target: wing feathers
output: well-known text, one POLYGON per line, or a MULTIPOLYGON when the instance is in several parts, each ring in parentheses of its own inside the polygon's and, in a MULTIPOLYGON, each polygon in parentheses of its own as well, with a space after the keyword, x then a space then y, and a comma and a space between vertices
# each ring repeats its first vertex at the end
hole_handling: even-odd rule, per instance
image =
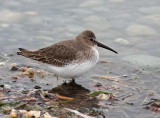
POLYGON ((65 45, 60 43, 58 44, 56 44, 49 47, 44 48, 34 51, 29 51, 25 49, 21 48, 18 49, 22 52, 17 52, 18 55, 21 55, 26 57, 29 58, 45 63, 60 67, 61 66, 67 65, 68 63, 72 61, 76 58, 76 54, 77 52, 74 48, 69 45, 65 44, 65 45))

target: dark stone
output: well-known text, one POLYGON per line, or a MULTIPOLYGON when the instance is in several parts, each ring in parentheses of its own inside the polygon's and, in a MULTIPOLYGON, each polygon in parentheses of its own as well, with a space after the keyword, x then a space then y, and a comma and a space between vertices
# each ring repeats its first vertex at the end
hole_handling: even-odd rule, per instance
POLYGON ((37 89, 41 89, 41 87, 37 85, 33 88, 37 89))
POLYGON ((13 66, 11 69, 11 71, 17 71, 19 68, 17 66, 13 66))

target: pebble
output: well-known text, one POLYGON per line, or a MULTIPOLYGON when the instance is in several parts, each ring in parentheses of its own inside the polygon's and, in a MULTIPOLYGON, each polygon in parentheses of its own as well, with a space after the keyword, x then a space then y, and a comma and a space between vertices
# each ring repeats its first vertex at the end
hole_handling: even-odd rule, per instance
POLYGON ((37 85, 33 88, 37 89, 41 89, 41 87, 37 85))
POLYGON ((109 96, 103 93, 100 93, 97 97, 98 100, 108 100, 109 98, 109 96))
POLYGON ((5 66, 6 64, 6 62, 0 62, 0 66, 5 66))
POLYGON ((127 34, 130 36, 147 36, 154 35, 158 34, 156 30, 149 26, 136 24, 133 24, 129 26, 128 27, 126 30, 127 34))
POLYGON ((30 112, 26 113, 26 117, 29 118, 39 118, 40 116, 40 111, 28 111, 30 112))
POLYGON ((13 66, 13 68, 12 66, 10 70, 12 71, 16 71, 20 68, 16 66, 13 66))
POLYGON ((11 114, 10 112, 9 118, 18 118, 17 111, 14 109, 12 109, 11 114))
POLYGON ((13 109, 10 114, 9 117, 10 118, 17 118, 21 117, 26 118, 56 118, 58 117, 53 117, 47 112, 44 113, 40 111, 31 111, 21 110, 17 110, 13 109))
POLYGON ((4 85, 5 89, 11 89, 13 87, 11 86, 6 84, 4 85))

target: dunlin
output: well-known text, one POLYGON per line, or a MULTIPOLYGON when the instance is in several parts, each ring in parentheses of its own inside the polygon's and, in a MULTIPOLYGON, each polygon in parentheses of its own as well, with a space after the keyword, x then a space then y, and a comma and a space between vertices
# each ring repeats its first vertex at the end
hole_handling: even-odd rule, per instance
POLYGON ((21 48, 18 49, 21 51, 16 53, 19 55, 21 55, 31 59, 36 60, 43 63, 48 64, 50 69, 52 69, 54 74, 61 77, 66 78, 75 78, 83 74, 93 67, 97 62, 99 58, 99 54, 96 48, 94 47, 98 46, 107 49, 116 53, 118 53, 116 51, 105 45, 97 41, 95 34, 91 31, 90 30, 86 30, 81 33, 76 37, 72 40, 68 40, 57 43, 52 45, 48 47, 43 48, 35 51, 29 51, 25 49, 21 48))

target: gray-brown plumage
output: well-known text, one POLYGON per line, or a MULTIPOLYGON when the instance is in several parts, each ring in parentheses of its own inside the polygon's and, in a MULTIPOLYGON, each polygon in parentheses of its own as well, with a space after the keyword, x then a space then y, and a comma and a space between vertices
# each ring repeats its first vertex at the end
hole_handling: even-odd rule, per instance
POLYGON ((68 64, 69 63, 74 60, 79 60, 79 59, 84 57, 85 58, 90 56, 93 54, 85 54, 87 53, 82 50, 88 50, 92 47, 88 47, 87 45, 83 46, 79 44, 84 43, 80 40, 90 37, 96 38, 95 37, 94 33, 93 33, 89 31, 84 31, 86 32, 83 32, 79 35, 73 40, 69 40, 60 42, 56 44, 51 45, 51 46, 34 51, 29 51, 25 49, 21 48, 18 49, 22 52, 17 52, 18 55, 21 55, 44 63, 51 64, 51 65, 60 67, 68 64))
POLYGON ((104 48, 108 49, 117 53, 117 52, 106 46, 102 44, 97 41, 95 35, 92 31, 87 30, 78 35, 75 39, 71 40, 63 41, 52 45, 48 47, 43 48, 35 51, 29 51, 25 49, 21 48, 18 49, 21 51, 16 53, 19 55, 21 55, 44 63, 53 65, 54 66, 61 67, 65 65, 67 65, 73 62, 73 61, 77 61, 75 62, 78 63, 85 60, 90 59, 94 56, 95 52, 91 48, 97 45, 104 48))

